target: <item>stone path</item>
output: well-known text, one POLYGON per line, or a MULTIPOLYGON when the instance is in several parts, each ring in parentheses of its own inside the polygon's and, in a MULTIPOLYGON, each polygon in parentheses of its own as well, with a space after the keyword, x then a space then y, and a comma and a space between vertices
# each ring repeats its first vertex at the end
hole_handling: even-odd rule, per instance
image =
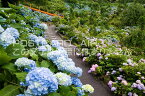
POLYGON ((74 63, 75 61, 76 66, 82 68, 83 72, 83 74, 80 78, 83 84, 90 84, 94 87, 95 91, 94 93, 89 96, 113 96, 110 90, 107 85, 103 84, 103 82, 99 80, 96 79, 93 75, 89 74, 88 73, 89 67, 87 63, 86 62, 82 62, 81 58, 79 58, 73 54, 76 47, 72 45, 68 42, 67 42, 60 37, 55 30, 55 26, 51 25, 52 26, 49 26, 47 31, 45 33, 46 38, 50 40, 57 40, 61 42, 63 47, 67 50, 68 53, 70 58, 73 59, 74 63))

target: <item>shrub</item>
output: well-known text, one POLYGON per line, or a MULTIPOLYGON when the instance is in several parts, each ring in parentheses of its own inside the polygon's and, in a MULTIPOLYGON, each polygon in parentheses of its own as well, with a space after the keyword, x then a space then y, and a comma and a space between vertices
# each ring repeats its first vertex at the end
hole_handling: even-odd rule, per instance
POLYGON ((129 47, 134 47, 145 48, 145 30, 136 30, 132 32, 131 33, 128 37, 124 38, 126 39, 124 41, 126 46, 127 45, 129 47))
POLYGON ((129 4, 128 6, 124 11, 122 15, 122 24, 124 25, 131 26, 135 26, 140 25, 140 21, 139 23, 141 17, 144 16, 145 16, 145 8, 143 7, 144 6, 138 3, 134 4, 136 3, 131 3, 133 4, 129 4))

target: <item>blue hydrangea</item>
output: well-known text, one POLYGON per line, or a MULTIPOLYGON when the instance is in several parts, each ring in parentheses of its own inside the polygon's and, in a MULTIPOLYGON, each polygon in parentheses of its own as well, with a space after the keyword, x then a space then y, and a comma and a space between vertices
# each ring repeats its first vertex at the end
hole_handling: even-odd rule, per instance
POLYGON ((38 37, 35 41, 35 42, 38 46, 41 45, 47 45, 47 43, 46 39, 42 37, 38 37))
POLYGON ((66 72, 67 71, 76 75, 79 77, 82 76, 82 69, 78 67, 73 66, 71 65, 72 66, 68 65, 66 68, 66 72))
POLYGON ((58 70, 65 71, 66 71, 73 74, 77 75, 79 78, 82 74, 82 69, 81 69, 77 67, 75 67, 75 63, 71 60, 73 59, 68 58, 67 52, 63 50, 57 50, 55 51, 49 52, 47 56, 48 56, 48 59, 52 60, 55 65, 57 66, 58 70))
POLYGON ((49 93, 54 92, 58 89, 58 83, 56 78, 52 72, 47 68, 42 68, 44 67, 37 68, 36 66, 36 68, 29 72, 26 77, 26 82, 28 85, 28 87, 26 91, 25 90, 25 94, 27 94, 35 96, 41 96, 49 93))
POLYGON ((51 46, 50 45, 46 45, 44 46, 40 46, 39 45, 38 50, 43 52, 48 51, 48 52, 52 50, 51 46))
POLYGON ((16 39, 18 39, 20 34, 19 33, 17 29, 10 27, 12 28, 7 28, 4 32, 11 35, 12 36, 16 39))
POLYGON ((6 48, 8 46, 11 44, 16 43, 16 42, 15 38, 8 33, 4 32, 0 35, 0 45, 1 45, 6 48))
POLYGON ((56 47, 57 48, 61 47, 59 42, 56 40, 52 40, 51 43, 52 47, 56 47))
POLYGON ((40 36, 38 38, 36 35, 30 34, 29 37, 29 39, 33 41, 33 42, 37 44, 37 46, 42 46, 47 45, 47 43, 46 39, 40 36))
POLYGON ((83 71, 82 70, 81 68, 77 67, 75 68, 73 73, 77 75, 78 77, 82 76, 83 71))
POLYGON ((60 57, 56 57, 58 58, 54 61, 53 62, 57 65, 61 65, 59 64, 65 63, 62 65, 67 65, 69 61, 67 61, 69 60, 65 58, 67 57, 61 56, 60 57))
POLYGON ((84 96, 85 94, 83 90, 79 88, 78 87, 78 92, 77 96, 84 96))
POLYGON ((39 46, 38 49, 38 51, 42 51, 43 52, 47 51, 47 48, 44 46, 39 46))
POLYGON ((0 33, 4 32, 4 30, 2 26, 0 24, 0 33))
POLYGON ((71 77, 72 83, 75 87, 82 87, 83 85, 79 78, 75 77, 71 77))
POLYGON ((68 75, 64 73, 58 72, 60 73, 56 73, 55 76, 56 77, 59 84, 59 85, 68 86, 72 84, 71 77, 68 75))
POLYGON ((35 61, 29 59, 25 57, 24 57, 17 59, 15 63, 15 65, 19 68, 24 68, 24 71, 29 71, 34 68, 36 67, 36 65, 35 61))
POLYGON ((36 23, 32 26, 40 29, 43 29, 43 26, 40 25, 40 23, 36 23))
POLYGON ((68 56, 66 52, 58 50, 50 52, 47 54, 48 58, 49 59, 53 61, 57 60, 59 57, 63 57, 68 58, 68 56))
POLYGON ((33 34, 30 34, 29 36, 29 40, 30 38, 33 42, 34 41, 37 39, 37 36, 33 34))

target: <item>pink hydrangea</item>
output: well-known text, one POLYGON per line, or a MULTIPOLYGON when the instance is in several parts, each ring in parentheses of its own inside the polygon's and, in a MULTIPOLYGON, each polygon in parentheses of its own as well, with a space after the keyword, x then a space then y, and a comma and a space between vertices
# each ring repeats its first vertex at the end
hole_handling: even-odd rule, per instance
POLYGON ((124 85, 128 85, 128 82, 126 80, 122 80, 121 84, 122 83, 124 85))

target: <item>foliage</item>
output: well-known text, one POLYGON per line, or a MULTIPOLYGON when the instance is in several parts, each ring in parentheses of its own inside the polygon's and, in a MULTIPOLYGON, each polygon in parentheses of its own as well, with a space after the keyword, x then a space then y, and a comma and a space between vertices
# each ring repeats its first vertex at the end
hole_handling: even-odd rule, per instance
POLYGON ((132 4, 129 4, 127 8, 125 9, 123 13, 122 20, 123 24, 127 25, 128 26, 134 26, 138 25, 142 22, 145 22, 140 20, 139 19, 145 16, 145 8, 143 7, 144 6, 138 3, 133 4, 135 3, 132 4))
POLYGON ((145 46, 145 40, 144 42, 145 38, 145 30, 133 30, 128 37, 125 38, 124 43, 129 47, 138 47, 144 49, 145 48, 144 44, 145 46))

